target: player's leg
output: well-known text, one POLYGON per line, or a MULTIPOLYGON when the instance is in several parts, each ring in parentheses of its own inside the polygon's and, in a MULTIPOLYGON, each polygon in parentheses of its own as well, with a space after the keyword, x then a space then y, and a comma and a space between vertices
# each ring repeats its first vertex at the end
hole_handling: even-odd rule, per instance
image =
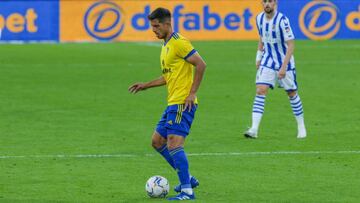
POLYGON ((167 130, 165 126, 166 125, 168 114, 167 116, 168 110, 169 109, 166 109, 163 114, 160 120, 157 125, 156 129, 152 136, 152 146, 155 150, 161 154, 173 169, 175 169, 174 161, 173 160, 168 150, 167 143, 167 130))
POLYGON ((193 186, 191 183, 191 178, 189 170, 189 165, 187 157, 184 148, 185 139, 189 132, 197 107, 193 107, 190 113, 187 109, 183 110, 184 106, 183 104, 180 105, 174 105, 169 108, 173 108, 168 115, 168 121, 166 125, 168 135, 167 142, 170 154, 174 160, 175 166, 181 185, 181 193, 174 197, 168 200, 177 200, 194 199, 193 186))
POLYGON ((170 134, 172 135, 168 135, 168 143, 169 151, 171 155, 173 158, 177 172, 181 185, 181 193, 178 195, 174 197, 169 199, 170 200, 181 200, 185 198, 186 199, 193 199, 195 198, 193 190, 190 181, 190 176, 188 159, 184 150, 185 137, 184 137, 180 135, 170 134))
POLYGON ((250 129, 249 129, 244 133, 245 137, 250 138, 257 138, 258 131, 262 116, 264 112, 265 102, 266 97, 269 88, 273 88, 273 87, 275 83, 276 72, 274 70, 264 67, 260 67, 258 70, 256 78, 256 94, 253 105, 252 114, 252 125, 250 129))
POLYGON ((256 91, 256 95, 254 100, 252 112, 252 125, 250 129, 254 134, 256 138, 262 116, 264 112, 265 102, 266 97, 269 87, 268 85, 257 85, 256 91))
POLYGON ((169 152, 167 145, 167 139, 166 139, 162 136, 156 131, 155 131, 152 136, 152 146, 157 152, 161 154, 173 169, 175 169, 174 161, 173 160, 169 152))
POLYGON ((306 130, 304 122, 304 114, 302 102, 299 95, 298 96, 297 89, 296 74, 295 70, 289 70, 291 71, 287 71, 285 78, 281 80, 282 83, 289 97, 290 102, 293 112, 294 115, 297 122, 298 128, 298 138, 305 138, 306 136, 306 130))
POLYGON ((305 138, 307 135, 304 120, 304 114, 302 102, 299 95, 298 95, 297 91, 287 91, 292 109, 293 111, 293 113, 297 122, 298 129, 298 133, 297 137, 300 138, 305 138))

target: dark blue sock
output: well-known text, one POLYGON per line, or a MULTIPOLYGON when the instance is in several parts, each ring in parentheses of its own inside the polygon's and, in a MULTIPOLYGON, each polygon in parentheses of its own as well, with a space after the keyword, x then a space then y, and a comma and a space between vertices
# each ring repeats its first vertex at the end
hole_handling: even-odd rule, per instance
POLYGON ((175 168, 175 164, 173 159, 169 152, 169 151, 166 144, 163 145, 163 146, 157 149, 156 148, 157 152, 158 152, 164 157, 166 161, 170 164, 173 169, 177 169, 175 168))
POLYGON ((172 157, 174 161, 175 165, 178 175, 181 185, 181 189, 184 189, 191 188, 190 180, 189 167, 187 158, 183 148, 181 147, 179 147, 172 150, 169 150, 170 154, 172 157))

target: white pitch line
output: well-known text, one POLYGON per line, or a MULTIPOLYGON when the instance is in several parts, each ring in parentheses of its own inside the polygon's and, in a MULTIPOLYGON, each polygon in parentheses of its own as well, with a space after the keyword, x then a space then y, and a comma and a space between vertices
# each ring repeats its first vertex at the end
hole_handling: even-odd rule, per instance
MULTIPOLYGON (((254 156, 277 155, 313 155, 336 154, 360 154, 360 151, 275 151, 271 152, 217 152, 211 153, 213 152, 205 153, 188 153, 187 156, 215 156, 219 157, 224 156, 222 157, 237 156, 254 156)), ((64 154, 54 155, 0 155, 0 159, 27 159, 50 158, 130 158, 149 157, 157 155, 155 154, 142 154, 144 155, 138 154, 88 154, 68 155, 64 154)))
POLYGON ((303 155, 307 155, 326 154, 360 154, 360 151, 274 151, 272 152, 238 152, 218 153, 191 153, 187 155, 190 156, 238 156, 257 155, 296 155, 298 154, 303 155))

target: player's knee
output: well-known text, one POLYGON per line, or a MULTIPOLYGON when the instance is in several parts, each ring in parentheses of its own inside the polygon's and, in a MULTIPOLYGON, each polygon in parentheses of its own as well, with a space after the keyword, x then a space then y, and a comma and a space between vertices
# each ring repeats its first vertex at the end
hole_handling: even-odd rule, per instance
POLYGON ((171 149, 175 149, 179 147, 183 147, 184 141, 181 137, 175 136, 169 136, 168 139, 168 147, 171 151, 171 149))
POLYGON ((152 147, 156 149, 161 148, 162 147, 164 143, 163 143, 158 139, 152 139, 152 147))
POLYGON ((153 148, 157 149, 161 148, 165 143, 166 145, 167 140, 163 137, 157 132, 154 132, 153 136, 152 134, 152 144, 151 144, 153 148))
POLYGON ((256 93, 258 95, 266 95, 267 93, 267 89, 263 88, 257 88, 256 93))

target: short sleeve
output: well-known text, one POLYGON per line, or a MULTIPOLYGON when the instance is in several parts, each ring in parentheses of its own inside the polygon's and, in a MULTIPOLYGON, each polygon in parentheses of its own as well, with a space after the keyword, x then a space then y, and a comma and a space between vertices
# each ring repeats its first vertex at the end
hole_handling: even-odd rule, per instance
POLYGON ((259 19, 258 21, 259 16, 260 15, 256 16, 256 24, 259 35, 260 35, 259 21, 259 19))
POLYGON ((260 25, 261 14, 260 14, 256 16, 256 24, 259 35, 261 36, 260 25))
POLYGON ((186 60, 188 58, 193 55, 196 51, 192 45, 189 40, 185 39, 180 39, 177 44, 177 55, 182 58, 186 60))
POLYGON ((288 19, 289 18, 283 17, 285 18, 281 19, 280 24, 280 28, 284 36, 284 40, 287 41, 295 39, 295 37, 291 28, 290 23, 288 19))

